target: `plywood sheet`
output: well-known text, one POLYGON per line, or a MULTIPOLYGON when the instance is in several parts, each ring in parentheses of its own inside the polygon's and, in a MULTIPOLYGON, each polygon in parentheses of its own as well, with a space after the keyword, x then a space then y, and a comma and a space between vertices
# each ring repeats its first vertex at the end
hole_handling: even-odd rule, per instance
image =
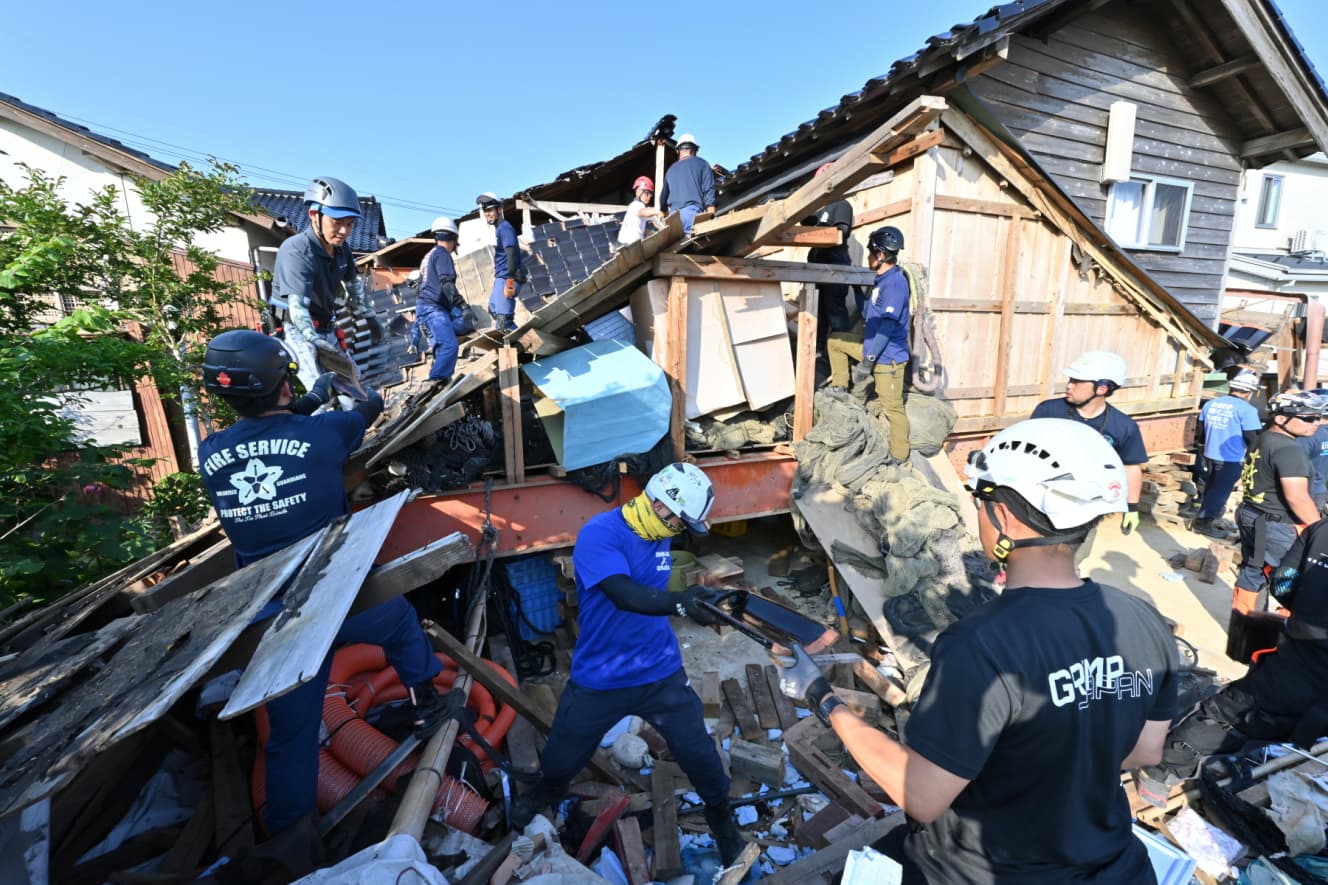
POLYGON ((746 397, 733 348, 728 336, 721 293, 717 290, 696 292, 705 287, 689 286, 688 308, 687 375, 686 418, 691 419, 746 402, 746 397))

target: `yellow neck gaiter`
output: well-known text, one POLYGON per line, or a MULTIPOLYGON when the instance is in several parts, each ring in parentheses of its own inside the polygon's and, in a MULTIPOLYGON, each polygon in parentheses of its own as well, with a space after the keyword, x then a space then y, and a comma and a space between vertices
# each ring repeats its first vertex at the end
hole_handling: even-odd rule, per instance
POLYGON ((622 507, 624 518, 631 529, 640 537, 649 541, 657 541, 671 538, 681 533, 673 530, 657 515, 648 496, 643 492, 622 507))

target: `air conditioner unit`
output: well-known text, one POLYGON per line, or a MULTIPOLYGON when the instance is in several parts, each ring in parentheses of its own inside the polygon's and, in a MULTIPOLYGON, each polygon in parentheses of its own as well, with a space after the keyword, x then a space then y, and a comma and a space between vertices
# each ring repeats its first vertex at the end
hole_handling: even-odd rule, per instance
POLYGON ((1290 250, 1291 254, 1300 254, 1323 253, 1328 251, 1328 230, 1320 229, 1300 229, 1291 238, 1290 250))
POLYGON ((1290 252, 1293 254, 1302 253, 1311 250, 1311 231, 1306 229, 1300 229, 1293 234, 1290 245, 1290 252))

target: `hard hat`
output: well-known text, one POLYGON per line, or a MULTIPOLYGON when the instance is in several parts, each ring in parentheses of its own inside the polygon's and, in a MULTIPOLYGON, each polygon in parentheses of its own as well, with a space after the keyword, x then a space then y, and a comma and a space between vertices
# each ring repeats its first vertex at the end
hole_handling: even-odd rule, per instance
POLYGON ((493 207, 501 207, 502 202, 493 192, 486 192, 479 195, 476 199, 476 203, 483 209, 487 209, 493 207))
POLYGON ((1127 511, 1127 480, 1120 456, 1099 432, 1080 422, 1063 419, 1029 419, 1013 425, 993 436, 983 448, 972 453, 965 470, 966 486, 980 498, 988 499, 997 487, 1006 487, 1018 493, 1032 508, 1046 516, 1051 525, 1060 530, 1075 529, 1104 514, 1127 511))
POLYGON ((455 222, 450 218, 443 216, 438 216, 432 223, 430 229, 436 238, 440 238, 439 234, 448 234, 455 238, 458 234, 458 231, 455 222))
POLYGON ((662 502, 674 515, 679 517, 693 533, 703 535, 709 533, 706 520, 714 502, 714 494, 711 482, 701 469, 691 463, 674 463, 656 473, 647 483, 644 491, 652 501, 662 502))
POLYGON ((643 189, 649 190, 653 193, 655 189, 652 179, 647 176, 639 176, 633 183, 632 189, 634 192, 643 189))
POLYGON ((1288 391, 1275 395, 1269 405, 1270 409, 1273 414, 1297 417, 1308 417, 1317 416, 1323 413, 1325 406, 1328 402, 1328 398, 1304 391, 1288 391))
POLYGON ((694 135, 690 133, 685 133, 677 138, 676 144, 679 149, 689 146, 693 149, 697 149, 699 145, 694 135))
POLYGON ((1063 371, 1069 380, 1093 381, 1099 383, 1108 382, 1120 388, 1126 381, 1126 364, 1123 358, 1114 352, 1102 350, 1096 350, 1083 353, 1063 371))
POLYGON ((898 227, 886 226, 874 230, 870 235, 868 241, 869 249, 890 253, 898 253, 904 246, 904 236, 898 227))
POLYGON ((228 397, 258 399, 272 394, 288 376, 297 371, 297 365, 289 352, 280 340, 253 330, 232 330, 216 336, 206 348, 203 364, 204 387, 209 391, 228 397))
POLYGON ((314 178, 306 190, 304 196, 304 202, 324 215, 335 219, 351 217, 360 218, 360 204, 357 192, 343 181, 330 177, 314 178))
POLYGON ((1231 391, 1250 392, 1257 390, 1260 385, 1260 380, 1258 375, 1252 371, 1247 369, 1239 372, 1229 381, 1229 387, 1231 391))

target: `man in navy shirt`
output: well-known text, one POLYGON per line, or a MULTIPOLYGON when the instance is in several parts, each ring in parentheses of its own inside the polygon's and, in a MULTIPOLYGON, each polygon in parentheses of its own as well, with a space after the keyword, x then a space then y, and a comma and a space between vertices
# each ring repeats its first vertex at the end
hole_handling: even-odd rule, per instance
POLYGON ((694 135, 684 133, 677 141, 679 159, 666 172, 661 193, 661 200, 666 212, 679 212, 685 234, 690 236, 695 216, 703 211, 714 213, 716 200, 714 177, 709 163, 698 156, 699 146, 694 135))
POLYGON ((712 592, 695 586, 679 594, 666 590, 671 571, 670 540, 687 529, 703 535, 714 498, 710 481, 696 465, 674 463, 653 476, 642 493, 624 506, 591 518, 579 532, 572 556, 579 603, 579 630, 570 677, 563 692, 543 755, 542 780, 517 802, 512 823, 523 827, 537 811, 563 797, 572 777, 585 767, 606 731, 627 715, 640 715, 662 735, 680 766, 705 803, 705 816, 727 867, 741 851, 743 843, 728 806, 729 779, 704 724, 701 704, 682 667, 682 658, 667 616, 685 614, 704 624, 713 620, 698 603, 712 592))
POLYGON ((433 356, 429 379, 444 387, 449 383, 455 370, 458 352, 458 334, 470 331, 467 315, 468 308, 456 285, 457 274, 453 258, 458 242, 458 232, 455 224, 450 218, 438 217, 432 224, 435 246, 421 263, 419 291, 416 310, 417 324, 427 331, 433 356))
MULTIPOLYGON (((1325 411, 1315 433, 1311 436, 1301 438, 1301 443, 1305 448, 1310 460, 1313 473, 1309 489, 1311 497, 1320 515, 1328 516, 1328 411, 1325 411)), ((1315 394, 1321 397, 1327 407, 1328 399, 1321 394, 1315 394)))
MULTIPOLYGON (((1064 372, 1067 378, 1065 397, 1041 402, 1031 414, 1031 418, 1062 418, 1086 424, 1103 436, 1111 445, 1123 462, 1128 483, 1127 512, 1122 515, 1120 526, 1123 534, 1128 534, 1137 528, 1139 521, 1138 504, 1142 489, 1142 465, 1147 462, 1148 456, 1139 428, 1134 420, 1107 402, 1112 393, 1126 383, 1126 363, 1119 355, 1108 351, 1088 351, 1079 356, 1064 372)), ((1081 563, 1088 555, 1096 536, 1096 525, 1078 549, 1076 562, 1081 563)))
POLYGON ((826 345, 831 368, 830 386, 843 390, 852 382, 854 394, 865 400, 872 381, 888 424, 890 453, 897 462, 906 462, 910 454, 909 434, 910 428, 904 404, 904 385, 909 358, 910 292, 907 277, 898 265, 898 254, 904 244, 903 234, 897 227, 887 226, 873 231, 868 240, 868 257, 870 268, 877 273, 875 291, 864 307, 864 326, 861 335, 851 332, 831 332, 826 345), (857 361, 850 374, 849 360, 857 361))
POLYGON ((788 696, 803 699, 843 742, 853 758, 911 819, 876 846, 902 863, 905 883, 1019 883, 1023 885, 1081 882, 1145 885, 1156 882, 1147 851, 1132 831, 1130 806, 1119 777, 1123 769, 1160 762, 1165 735, 1177 708, 1178 660, 1173 634, 1151 604, 1135 595, 1078 578, 1072 552, 1098 519, 1125 510, 1126 479, 1120 458, 1096 431, 1066 419, 1035 419, 1018 423, 997 434, 969 460, 965 481, 977 504, 980 542, 987 555, 1008 565, 1004 594, 948 627, 935 642, 931 666, 898 742, 860 719, 837 697, 815 663, 799 646, 779 685, 788 696))
POLYGON ((476 198, 486 222, 495 227, 494 281, 488 305, 488 309, 497 329, 504 334, 515 329, 514 317, 516 300, 520 286, 526 281, 526 273, 523 267, 523 259, 515 227, 503 217, 502 201, 493 192, 487 192, 476 198))
POLYGON ((1257 410, 1248 400, 1259 385, 1258 377, 1253 371, 1243 370, 1229 381, 1229 394, 1210 400, 1201 408, 1198 435, 1202 442, 1205 486, 1199 513, 1192 526, 1193 530, 1205 534, 1214 534, 1213 521, 1225 512, 1227 501, 1240 475, 1242 462, 1248 449, 1254 445, 1262 425, 1257 410))
MULTIPOLYGON (((366 427, 384 408, 377 393, 351 410, 307 414, 328 399, 328 376, 318 380, 311 395, 292 403, 289 379, 295 367, 281 341, 254 331, 238 330, 216 336, 206 350, 203 369, 205 388, 231 405, 241 417, 235 424, 206 438, 199 446, 200 469, 205 488, 242 567, 282 549, 350 512, 342 483, 342 465, 360 443, 366 427)), ((324 694, 333 656, 329 652, 317 677, 266 704, 271 733, 264 748, 267 803, 261 812, 269 834, 276 835, 300 823, 316 810, 319 740, 324 694)), ((338 644, 363 642, 382 645, 415 704, 418 730, 433 730, 443 705, 431 682, 441 668, 409 602, 399 597, 346 619, 334 641, 338 644)), ((283 608, 279 599, 266 606, 256 620, 272 617, 283 608)))
POLYGON ((355 268, 354 256, 346 241, 360 216, 359 195, 343 181, 330 177, 315 178, 303 196, 309 218, 309 227, 281 244, 276 258, 271 289, 273 306, 287 311, 283 334, 298 362, 298 377, 308 391, 321 374, 316 355, 317 350, 328 350, 340 356, 335 317, 338 302, 344 291, 347 302, 367 321, 372 343, 377 344, 383 337, 383 327, 369 303, 355 268))

